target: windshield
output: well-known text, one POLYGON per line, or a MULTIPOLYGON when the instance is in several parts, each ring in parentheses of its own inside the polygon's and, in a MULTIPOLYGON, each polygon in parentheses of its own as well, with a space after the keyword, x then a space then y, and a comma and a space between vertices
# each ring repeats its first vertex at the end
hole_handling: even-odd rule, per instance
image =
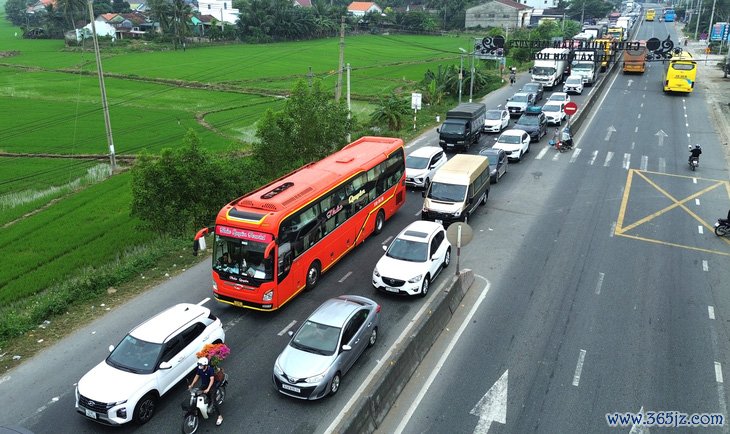
POLYGON ((579 84, 583 81, 582 80, 581 78, 576 78, 570 77, 572 78, 568 78, 566 81, 567 84, 579 84))
POLYGON ((492 149, 488 149, 480 152, 480 155, 487 156, 488 158, 490 167, 493 167, 497 165, 498 159, 499 158, 498 151, 492 149))
POLYGON ((386 256, 396 259, 411 262, 424 262, 427 260, 428 244, 424 242, 419 242, 400 238, 396 238, 386 252, 386 256))
POLYGON ((148 374, 154 372, 160 353, 162 345, 146 342, 127 335, 115 348, 107 358, 107 363, 116 368, 127 371, 140 374, 148 374))
POLYGON ((565 101, 567 97, 565 94, 552 94, 549 99, 555 101, 565 101))
POLYGON ((486 112, 486 119, 491 120, 500 120, 502 112, 498 110, 490 110, 486 112))
POLYGON ((520 95, 514 95, 511 101, 516 102, 527 102, 528 100, 527 95, 524 94, 520 95))
POLYGON ((427 197, 431 199, 452 202, 458 202, 463 201, 466 195, 467 186, 461 185, 438 183, 432 183, 427 197))
POLYGON ((533 70, 533 75, 553 75, 556 71, 557 70, 553 67, 534 67, 533 70))
POLYGON ((441 133, 452 134, 463 134, 464 132, 464 124, 462 123, 444 123, 441 128, 440 131, 441 133))
POLYGON ((560 105, 554 104, 547 104, 542 107, 542 111, 545 112, 557 112, 561 111, 561 109, 560 105))
POLYGON ((425 157, 411 156, 407 156, 406 161, 406 169, 425 169, 429 163, 430 159, 425 157))
POLYGON ((581 62, 579 63, 573 63, 572 68, 576 70, 592 70, 594 64, 591 62, 581 62))
POLYGON ((524 116, 524 114, 518 121, 515 125, 535 126, 539 125, 539 116, 528 115, 524 116))
POLYGON ((521 142, 521 137, 518 135, 503 135, 498 139, 497 143, 514 144, 520 144, 521 142))
POLYGON ((252 278, 257 281, 269 281, 273 279, 273 255, 269 253, 269 257, 265 259, 264 254, 268 244, 253 241, 216 235, 215 239, 213 257, 213 270, 217 271, 220 277, 227 280, 240 281, 239 275, 248 278, 252 278))
POLYGON ((304 351, 321 355, 333 355, 337 349, 341 328, 326 325, 307 320, 293 338, 290 345, 295 348, 304 351))
POLYGON ((538 91, 538 87, 535 85, 530 84, 526 84, 522 89, 524 92, 528 92, 535 93, 538 91))

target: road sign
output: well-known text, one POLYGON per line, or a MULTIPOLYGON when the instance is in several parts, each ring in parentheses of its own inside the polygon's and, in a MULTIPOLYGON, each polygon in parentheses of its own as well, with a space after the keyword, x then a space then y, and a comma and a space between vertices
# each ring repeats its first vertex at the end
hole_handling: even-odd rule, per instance
POLYGON ((422 94, 420 93, 412 93, 411 108, 411 109, 416 110, 421 110, 422 104, 422 94))
POLYGON ((571 101, 572 102, 569 102, 565 105, 563 110, 566 114, 570 116, 574 115, 577 111, 578 107, 576 103, 571 101))

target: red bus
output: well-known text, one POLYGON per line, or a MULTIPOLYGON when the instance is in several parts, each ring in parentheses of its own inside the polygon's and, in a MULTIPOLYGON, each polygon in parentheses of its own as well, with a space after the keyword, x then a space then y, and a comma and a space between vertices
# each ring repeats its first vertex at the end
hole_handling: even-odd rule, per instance
POLYGON ((405 202, 405 153, 402 139, 380 137, 363 137, 320 161, 309 164, 229 203, 218 213, 215 226, 212 275, 214 296, 220 302, 251 309, 266 311, 278 309, 304 289, 312 289, 322 274, 372 233, 380 233, 384 224, 405 202))

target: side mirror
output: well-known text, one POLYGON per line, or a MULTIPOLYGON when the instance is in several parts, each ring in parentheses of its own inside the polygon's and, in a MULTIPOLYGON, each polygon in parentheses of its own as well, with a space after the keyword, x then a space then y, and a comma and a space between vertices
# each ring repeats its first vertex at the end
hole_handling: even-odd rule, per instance
POLYGON ((289 330, 287 333, 287 334, 289 337, 293 337, 294 333, 294 331, 293 330, 289 330))
POLYGON ((437 134, 438 133, 440 133, 440 129, 438 126, 436 129, 437 134))
POLYGON ((167 362, 163 362, 159 365, 159 369, 161 370, 165 370, 173 368, 172 367, 171 363, 167 362))
POLYGON ((110 353, 114 350, 115 346, 114 345, 110 345, 108 348, 108 349, 110 353))
POLYGON ((506 100, 508 103, 511 99, 512 98, 507 98, 506 100))
POLYGON ((352 350, 352 347, 349 345, 342 345, 342 347, 341 347, 343 351, 348 351, 352 350))

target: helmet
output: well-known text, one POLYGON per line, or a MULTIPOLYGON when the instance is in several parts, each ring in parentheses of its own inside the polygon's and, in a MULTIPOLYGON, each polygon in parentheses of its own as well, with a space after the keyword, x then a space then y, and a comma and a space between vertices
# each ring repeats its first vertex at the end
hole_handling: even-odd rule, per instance
POLYGON ((206 357, 202 357, 198 359, 197 364, 201 366, 207 366, 208 364, 208 360, 206 357))
POLYGON ((701 149, 701 148, 700 144, 695 144, 695 149, 701 149))

